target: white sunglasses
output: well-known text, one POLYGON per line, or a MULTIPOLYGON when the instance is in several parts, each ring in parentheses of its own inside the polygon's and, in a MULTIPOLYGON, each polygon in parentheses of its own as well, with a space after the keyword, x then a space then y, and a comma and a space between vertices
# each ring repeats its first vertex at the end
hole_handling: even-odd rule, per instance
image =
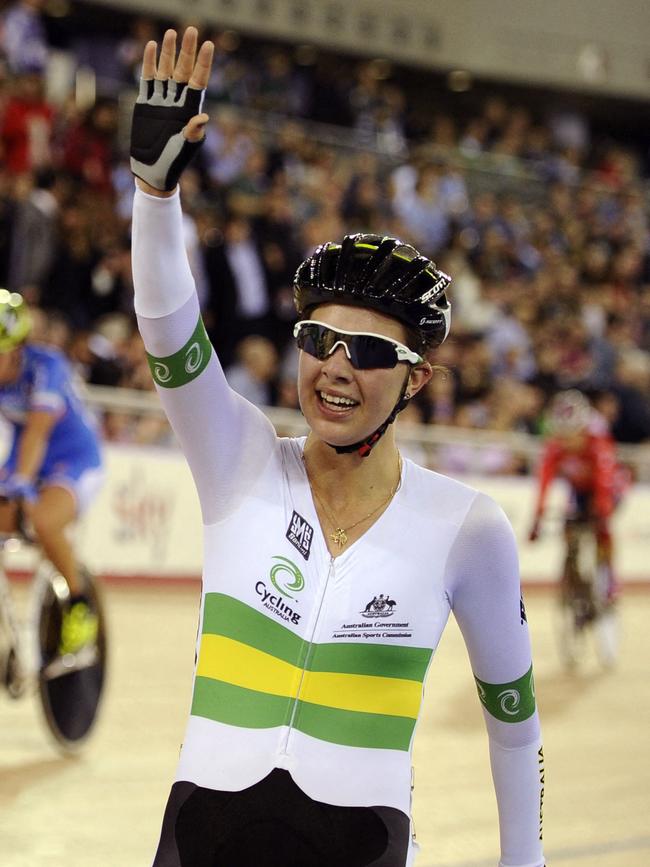
POLYGON ((368 332, 347 331, 340 329, 334 329, 324 323, 314 320, 301 320, 295 324, 293 334, 299 348, 316 358, 323 361, 342 345, 351 364, 357 369, 393 368, 400 362, 418 364, 423 362, 423 358, 403 344, 386 336, 368 332))

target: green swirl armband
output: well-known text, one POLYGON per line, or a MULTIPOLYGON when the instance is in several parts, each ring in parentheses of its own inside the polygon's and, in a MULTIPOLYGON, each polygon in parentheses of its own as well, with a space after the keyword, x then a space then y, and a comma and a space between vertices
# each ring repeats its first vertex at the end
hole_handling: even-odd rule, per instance
POLYGON ((478 693, 482 704, 491 715, 502 722, 516 723, 526 720, 534 713, 536 704, 532 664, 528 671, 520 678, 512 682, 501 684, 490 684, 475 677, 478 693))
POLYGON ((199 317, 195 330, 185 345, 179 350, 171 355, 164 357, 155 357, 147 352, 147 359, 155 384, 165 388, 175 388, 185 385, 198 377, 208 364, 212 351, 212 346, 207 335, 202 319, 199 317))

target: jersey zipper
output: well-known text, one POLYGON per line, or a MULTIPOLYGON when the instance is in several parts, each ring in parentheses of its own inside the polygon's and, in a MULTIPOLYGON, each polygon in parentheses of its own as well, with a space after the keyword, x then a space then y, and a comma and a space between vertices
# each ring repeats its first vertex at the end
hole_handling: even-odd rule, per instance
POLYGON ((325 597, 329 584, 330 580, 334 573, 334 557, 330 556, 330 560, 327 574, 325 582, 321 592, 316 615, 308 642, 308 650, 304 660, 299 683, 293 705, 285 739, 281 754, 288 755, 289 742, 293 731, 301 693, 307 670, 309 661, 313 653, 314 640, 322 611, 325 597))

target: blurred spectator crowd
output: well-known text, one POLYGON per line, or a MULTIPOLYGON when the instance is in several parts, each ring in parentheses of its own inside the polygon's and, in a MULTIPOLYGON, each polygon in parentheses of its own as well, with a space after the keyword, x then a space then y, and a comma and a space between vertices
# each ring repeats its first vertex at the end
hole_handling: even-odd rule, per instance
MULTIPOLYGON (((381 62, 328 57, 308 48, 246 46, 237 33, 204 33, 216 42, 216 58, 208 95, 212 123, 201 156, 182 180, 186 244, 208 330, 234 388, 258 404, 296 408, 296 353, 291 341, 293 275, 299 262, 318 244, 358 230, 397 235, 411 242, 453 276, 453 335, 432 360, 444 367, 408 414, 409 420, 465 428, 543 433, 545 406, 556 391, 575 386, 588 393, 620 442, 637 443, 650 440, 650 264, 647 154, 630 142, 592 137, 588 117, 569 110, 545 115, 494 92, 463 112, 439 108, 420 72, 417 90, 381 62)), ((132 311, 129 223, 133 184, 128 165, 128 107, 134 95, 143 43, 162 34, 163 23, 130 16, 127 29, 113 35, 68 23, 65 34, 44 15, 42 0, 4 3, 0 17, 0 285, 22 292, 37 309, 34 339, 60 346, 88 382, 149 390, 152 385, 132 311), (91 81, 97 92, 84 96, 83 81, 91 81)), ((107 413, 104 434, 112 440, 164 442, 170 434, 159 420, 107 413)), ((524 470, 511 455, 495 459, 494 471, 524 470)), ((451 450, 444 468, 462 470, 462 455, 451 450)))

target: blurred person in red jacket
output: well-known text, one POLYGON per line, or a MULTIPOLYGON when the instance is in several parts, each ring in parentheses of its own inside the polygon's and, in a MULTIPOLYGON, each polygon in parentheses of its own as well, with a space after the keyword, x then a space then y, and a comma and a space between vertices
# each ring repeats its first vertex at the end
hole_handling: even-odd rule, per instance
POLYGON ((45 99, 43 76, 39 72, 27 70, 15 76, 13 87, 13 91, 6 105, 0 130, 6 166, 12 174, 23 174, 30 171, 48 167, 51 163, 51 143, 55 114, 54 108, 45 99))
POLYGON ((105 196, 113 195, 112 171, 115 154, 115 139, 117 128, 117 107, 113 99, 101 98, 90 108, 82 119, 67 132, 63 145, 63 167, 74 177, 78 179, 95 193, 105 196))
POLYGON ((613 546, 610 522, 613 513, 629 483, 627 472, 617 461, 615 444, 605 417, 595 411, 587 397, 575 388, 558 393, 551 403, 549 414, 549 435, 543 450, 538 475, 539 483, 534 519, 529 535, 530 541, 537 541, 550 485, 557 478, 563 478, 569 485, 569 496, 565 522, 565 533, 577 522, 588 522, 593 525, 599 552, 599 565, 605 570, 609 600, 613 599, 616 589, 613 571, 613 546))

